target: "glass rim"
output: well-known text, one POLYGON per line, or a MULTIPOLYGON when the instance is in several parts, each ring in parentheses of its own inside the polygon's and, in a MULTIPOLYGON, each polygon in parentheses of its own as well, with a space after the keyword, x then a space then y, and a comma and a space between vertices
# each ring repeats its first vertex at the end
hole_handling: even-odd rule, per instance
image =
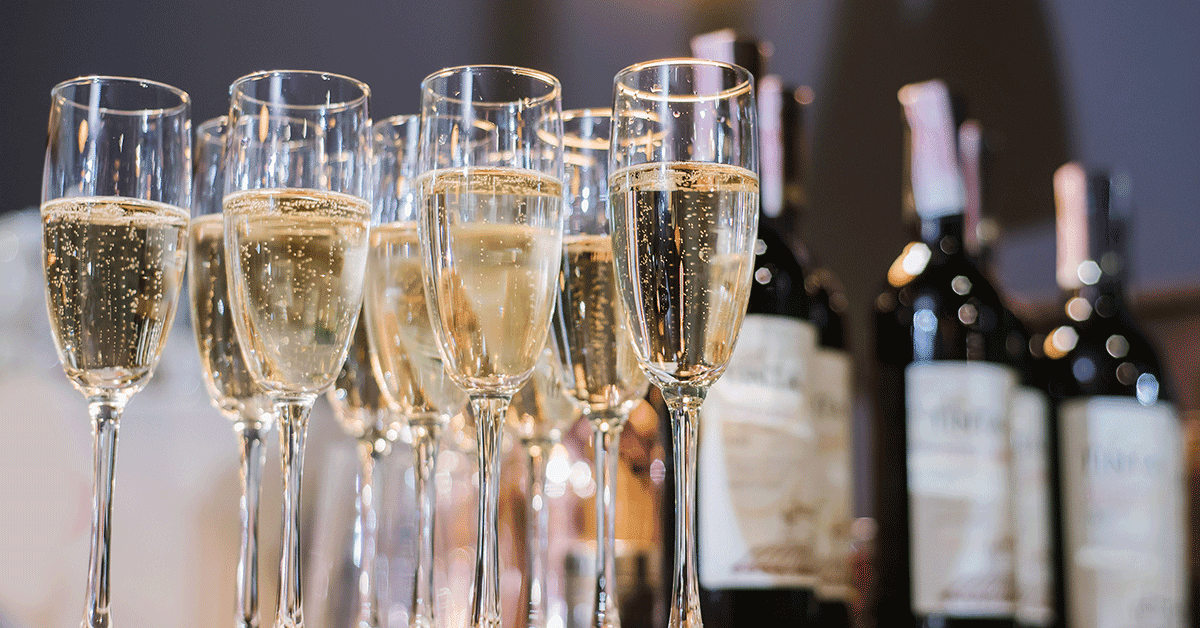
POLYGON ((297 110, 310 110, 343 111, 367 104, 370 94, 370 88, 367 83, 344 74, 315 70, 298 70, 278 69, 255 71, 235 79, 230 85, 229 92, 232 99, 270 107, 279 107, 297 110), (249 95, 242 87, 270 77, 287 75, 333 79, 352 85, 360 90, 361 94, 357 97, 336 102, 308 105, 304 104, 280 103, 262 100, 249 95))
MULTIPOLYGON (((564 148, 598 151, 608 151, 610 146, 610 138, 601 139, 595 138, 585 138, 573 133, 567 133, 566 128, 566 123, 573 120, 582 120, 587 118, 608 120, 611 125, 612 115, 612 110, 599 108, 583 108, 562 111, 563 132, 562 137, 564 148)), ((544 132, 539 129, 539 133, 544 132)))
POLYGON ((563 110, 562 114, 562 118, 564 122, 569 120, 587 118, 612 118, 612 108, 594 108, 583 108, 563 110))
POLYGON ((420 119, 420 114, 397 114, 375 121, 372 125, 372 130, 377 132, 383 129, 413 122, 419 123, 420 119))
POLYGON ((108 107, 95 107, 96 111, 107 115, 150 116, 168 117, 189 110, 191 99, 187 92, 170 84, 149 79, 111 75, 85 75, 59 82, 51 90, 51 96, 56 102, 82 110, 93 109, 90 105, 67 97, 64 93, 67 88, 90 84, 94 85, 109 84, 130 84, 154 88, 173 95, 179 98, 179 104, 170 107, 127 109, 108 107))
POLYGON ((440 100, 484 107, 508 106, 514 103, 522 103, 524 108, 532 108, 561 97, 561 83, 556 77, 546 72, 525 67, 499 64, 468 64, 443 68, 428 75, 421 82, 422 98, 427 94, 440 100), (431 81, 461 74, 468 74, 475 70, 508 71, 515 75, 542 81, 551 88, 547 93, 541 96, 500 101, 469 101, 432 91, 430 85, 431 81))
POLYGON ((228 126, 228 116, 223 114, 204 121, 195 126, 195 131, 197 140, 219 144, 223 144, 224 140, 222 134, 218 133, 214 133, 214 129, 228 126))
POLYGON ((633 64, 619 71, 613 79, 618 94, 624 94, 643 100, 666 102, 699 102, 728 99, 752 93, 755 77, 745 68, 731 63, 688 57, 673 57, 647 61, 633 64), (737 80, 736 84, 718 92, 703 94, 670 94, 664 91, 654 92, 635 88, 626 84, 624 78, 639 74, 651 69, 663 67, 703 67, 715 68, 732 73, 737 80))

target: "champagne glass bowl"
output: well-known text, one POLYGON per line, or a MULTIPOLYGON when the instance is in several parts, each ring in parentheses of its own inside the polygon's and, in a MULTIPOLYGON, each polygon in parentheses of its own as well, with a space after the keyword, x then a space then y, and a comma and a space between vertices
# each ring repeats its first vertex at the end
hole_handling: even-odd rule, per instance
POLYGON ((669 627, 702 627, 696 575, 695 516, 696 437, 698 413, 708 387, 721 376, 732 351, 747 307, 758 215, 757 136, 753 79, 745 69, 727 64, 691 59, 668 59, 632 65, 615 76, 609 179, 614 258, 618 290, 623 298, 638 364, 662 392, 671 413, 676 478, 676 543, 669 627))
POLYGON ((446 370, 455 383, 467 393, 477 425, 480 472, 479 536, 470 621, 473 628, 500 628, 497 519, 501 426, 511 397, 529 377, 548 336, 561 257, 562 141, 560 86, 556 78, 542 72, 505 66, 465 66, 438 71, 423 80, 418 188, 420 238, 424 259, 423 270, 430 314, 446 370))

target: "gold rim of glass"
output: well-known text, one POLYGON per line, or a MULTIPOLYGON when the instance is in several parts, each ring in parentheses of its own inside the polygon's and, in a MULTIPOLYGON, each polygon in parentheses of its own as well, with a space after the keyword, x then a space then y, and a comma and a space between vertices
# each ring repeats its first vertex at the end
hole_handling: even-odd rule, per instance
POLYGON ((228 119, 226 115, 221 115, 205 121, 196 126, 195 130, 197 142, 202 142, 214 144, 224 144, 224 139, 223 134, 218 130, 227 126, 228 119))
POLYGON ((419 124, 420 116, 416 114, 401 114, 399 115, 393 115, 373 123, 372 129, 376 137, 380 135, 382 131, 402 125, 406 125, 414 122, 419 124))
MULTIPOLYGON (((602 118, 611 122, 612 114, 611 109, 591 108, 585 108, 562 111, 562 119, 564 128, 563 133, 563 144, 564 148, 608 151, 610 143, 610 139, 584 138, 566 131, 566 123, 573 120, 590 118, 597 119, 602 118)), ((539 134, 544 132, 539 130, 539 134)))

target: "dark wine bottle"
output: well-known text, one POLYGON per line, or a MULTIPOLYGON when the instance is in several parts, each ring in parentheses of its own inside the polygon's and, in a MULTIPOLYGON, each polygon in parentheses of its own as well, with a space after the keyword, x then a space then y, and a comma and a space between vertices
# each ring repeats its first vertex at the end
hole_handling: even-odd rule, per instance
POLYGON ((955 126, 948 88, 938 80, 904 86, 899 93, 908 124, 911 201, 920 220, 920 239, 909 243, 888 272, 889 288, 876 299, 877 408, 875 446, 877 538, 874 616, 877 626, 935 626, 951 628, 1013 627, 1012 522, 1009 485, 1009 405, 1019 376, 1009 364, 1002 302, 988 280, 967 257, 963 248, 965 195, 958 167, 955 126))
MULTIPOLYGON (((698 557, 702 612, 707 626, 800 626, 806 624, 816 578, 815 541, 818 493, 813 481, 817 442, 806 386, 811 357, 816 344, 816 328, 808 321, 809 305, 804 280, 806 272, 762 204, 751 293, 746 316, 735 350, 721 379, 709 389, 701 414, 697 496, 698 557)), ((755 75, 760 117, 760 198, 781 198, 783 158, 779 109, 786 95, 778 78, 764 76, 765 62, 762 45, 725 31, 696 37, 691 43, 694 56, 733 62, 748 68, 755 75)))
MULTIPOLYGON (((1045 359, 1041 347, 1034 344, 1027 326, 1006 307, 1001 321, 1005 331, 1008 363, 1021 375, 1010 406, 1010 437, 1012 452, 1012 477, 1014 615, 1017 625, 1029 628, 1049 628, 1055 625, 1053 607, 1052 553, 1053 542, 1049 437, 1051 420, 1045 359)), ((969 120, 960 125, 958 136, 959 160, 965 186, 964 247, 970 260, 991 280, 995 278, 991 261, 992 245, 999 237, 999 228, 990 211, 986 196, 985 175, 987 157, 982 126, 978 121, 969 120)))
POLYGON ((809 393, 817 429, 819 455, 817 476, 822 495, 819 504, 817 539, 817 583, 812 623, 819 628, 848 628, 852 625, 851 606, 856 600, 850 570, 853 485, 852 430, 853 381, 852 359, 848 349, 844 317, 847 300, 840 283, 830 269, 819 266, 805 277, 810 307, 810 320, 817 330, 817 346, 813 353, 809 374, 809 393))
POLYGON ((1044 348, 1051 361, 1052 395, 1057 405, 1057 458, 1054 465, 1059 478, 1062 534, 1060 576, 1065 594, 1061 599, 1066 628, 1102 628, 1131 626, 1160 628, 1185 626, 1186 551, 1181 423, 1167 393, 1167 382, 1155 351, 1128 311, 1123 292, 1129 201, 1129 180, 1091 172, 1072 162, 1057 170, 1054 181, 1057 206, 1057 280, 1064 293, 1065 321, 1048 335, 1044 348))
MULTIPOLYGON (((763 213, 772 220, 806 270, 805 289, 809 299, 809 321, 816 327, 817 345, 811 357, 807 386, 817 437, 816 479, 818 492, 816 541, 817 578, 812 616, 812 625, 824 628, 848 628, 851 624, 850 606, 855 596, 850 573, 853 487, 852 438, 853 373, 844 316, 848 303, 842 285, 832 270, 822 265, 807 247, 801 235, 803 218, 809 201, 807 180, 809 149, 805 109, 814 99, 811 88, 785 86, 779 89, 778 114, 771 117, 780 119, 779 139, 782 155, 782 194, 763 195, 763 213)), ((762 92, 774 94, 774 85, 762 92)), ((775 107, 773 98, 765 107, 775 107)))

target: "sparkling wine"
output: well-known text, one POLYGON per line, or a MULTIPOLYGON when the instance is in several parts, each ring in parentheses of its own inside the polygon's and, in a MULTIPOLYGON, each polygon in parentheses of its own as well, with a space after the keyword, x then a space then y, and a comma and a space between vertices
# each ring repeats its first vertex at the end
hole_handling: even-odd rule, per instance
POLYGON ((381 225, 373 229, 368 260, 367 287, 364 296, 364 312, 374 353, 373 365, 385 391, 410 420, 420 417, 437 418, 441 423, 461 395, 456 386, 447 377, 429 316, 422 274, 422 262, 417 223, 413 222, 398 222, 381 225))
POLYGON ((366 201, 344 194, 297 189, 265 189, 240 192, 225 197, 224 207, 232 284, 231 299, 240 338, 250 341, 243 347, 251 372, 270 390, 316 394, 330 386, 343 362, 360 305, 368 242, 370 211, 366 201))
POLYGON ((605 235, 573 235, 564 237, 565 258, 559 315, 563 318, 561 327, 567 362, 572 370, 575 397, 596 411, 626 410, 639 400, 646 390, 647 383, 637 364, 623 306, 616 289, 611 237, 605 235))
POLYGON ((264 410, 261 390, 254 382, 248 370, 235 332, 229 299, 224 256, 224 228, 222 214, 209 214, 192 220, 188 263, 192 316, 207 390, 214 405, 227 417, 236 420, 242 415, 250 413, 261 416, 264 410))
POLYGON ((647 311, 630 316, 635 349, 640 353, 651 372, 659 381, 706 387, 719 377, 736 341, 750 290, 754 232, 735 228, 746 215, 758 212, 758 180, 754 173, 736 166, 691 162, 669 162, 637 165, 619 170, 610 176, 611 204, 614 221, 614 250, 619 252, 615 265, 620 290, 642 296, 637 300, 647 311), (731 223, 722 225, 720 216, 731 223))
POLYGON ((560 181, 531 171, 500 168, 469 168, 464 170, 434 171, 422 176, 418 183, 430 226, 431 249, 455 261, 445 268, 437 259, 427 290, 435 312, 442 317, 438 329, 449 336, 441 343, 449 372, 463 388, 514 387, 530 372, 544 346, 561 259, 561 237, 557 230, 524 224, 482 223, 456 223, 455 219, 440 220, 438 216, 459 214, 509 216, 556 216, 562 201, 560 181))
POLYGON ((60 359, 69 378, 86 395, 116 390, 131 394, 145 386, 158 360, 173 319, 185 264, 188 215, 181 209, 165 204, 120 197, 96 197, 88 198, 65 198, 45 203, 41 209, 44 232, 44 263, 49 317, 60 359))

